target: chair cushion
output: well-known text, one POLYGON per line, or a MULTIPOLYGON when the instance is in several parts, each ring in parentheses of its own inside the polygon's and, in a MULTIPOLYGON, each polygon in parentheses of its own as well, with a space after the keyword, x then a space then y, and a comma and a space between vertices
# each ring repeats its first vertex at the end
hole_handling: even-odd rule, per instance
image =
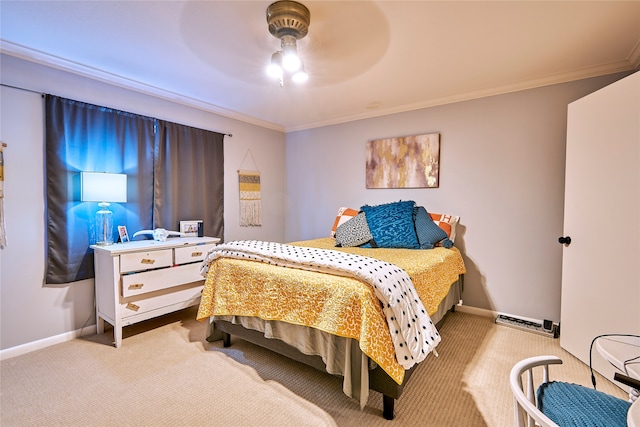
POLYGON ((544 414, 560 426, 626 426, 627 413, 631 403, 596 390, 575 384, 563 382, 550 382, 541 385, 538 389, 538 407, 544 414))

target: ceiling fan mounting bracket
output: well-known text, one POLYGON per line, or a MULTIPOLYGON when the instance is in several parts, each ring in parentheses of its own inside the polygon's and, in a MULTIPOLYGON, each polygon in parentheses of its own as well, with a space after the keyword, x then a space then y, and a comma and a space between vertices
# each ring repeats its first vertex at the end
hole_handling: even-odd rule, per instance
POLYGON ((266 15, 269 31, 276 38, 281 39, 285 36, 292 36, 298 39, 302 39, 307 35, 310 22, 310 13, 307 7, 295 1, 281 0, 273 3, 267 8, 266 15))

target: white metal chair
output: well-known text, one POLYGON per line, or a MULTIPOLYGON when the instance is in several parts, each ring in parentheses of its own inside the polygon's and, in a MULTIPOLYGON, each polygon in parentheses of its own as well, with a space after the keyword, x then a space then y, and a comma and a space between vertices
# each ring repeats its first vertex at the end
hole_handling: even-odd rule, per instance
POLYGON ((536 425, 543 427, 558 427, 564 425, 599 426, 626 426, 627 413, 631 403, 599 391, 579 385, 563 382, 549 381, 549 365, 562 364, 560 357, 548 355, 528 358, 517 363, 512 369, 510 375, 510 383, 514 398, 515 427, 532 427, 536 425), (542 368, 542 381, 538 386, 534 386, 534 368, 542 368), (523 376, 526 372, 526 383, 523 383, 523 376))

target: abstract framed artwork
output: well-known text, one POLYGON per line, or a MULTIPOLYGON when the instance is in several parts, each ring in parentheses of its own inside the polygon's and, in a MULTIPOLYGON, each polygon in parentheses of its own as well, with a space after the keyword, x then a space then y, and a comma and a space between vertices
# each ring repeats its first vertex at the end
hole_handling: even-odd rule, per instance
POLYGON ((439 188, 439 169, 440 137, 439 133, 424 134, 367 141, 366 160, 366 188, 370 189, 393 188, 439 188))

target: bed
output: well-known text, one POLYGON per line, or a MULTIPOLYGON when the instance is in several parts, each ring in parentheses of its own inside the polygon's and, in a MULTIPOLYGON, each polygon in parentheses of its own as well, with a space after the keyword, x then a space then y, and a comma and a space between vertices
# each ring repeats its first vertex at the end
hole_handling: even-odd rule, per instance
POLYGON ((198 320, 208 320, 210 325, 207 340, 212 341, 222 339, 225 347, 231 345, 231 336, 236 336, 311 366, 342 377, 344 394, 366 405, 370 389, 383 394, 383 416, 387 419, 394 419, 394 401, 399 398, 409 378, 419 364, 437 352, 436 347, 441 338, 435 326, 461 299, 465 266, 459 250, 454 247, 435 246, 425 250, 404 248, 336 247, 336 236, 284 244, 255 241, 235 241, 214 248, 201 268, 206 278, 198 314, 198 320))
POLYGON ((343 393, 359 401, 361 408, 367 403, 370 389, 383 394, 383 417, 389 420, 394 418, 394 404, 417 366, 432 355, 441 339, 435 324, 461 300, 465 267, 460 251, 453 245, 458 217, 430 213, 412 201, 399 201, 375 206, 363 205, 360 209, 340 208, 329 237, 284 244, 260 241, 234 241, 212 248, 202 265, 201 272, 206 279, 198 312, 198 320, 209 320, 210 326, 207 341, 222 339, 225 347, 231 345, 231 336, 236 336, 327 372, 343 377, 343 393))

